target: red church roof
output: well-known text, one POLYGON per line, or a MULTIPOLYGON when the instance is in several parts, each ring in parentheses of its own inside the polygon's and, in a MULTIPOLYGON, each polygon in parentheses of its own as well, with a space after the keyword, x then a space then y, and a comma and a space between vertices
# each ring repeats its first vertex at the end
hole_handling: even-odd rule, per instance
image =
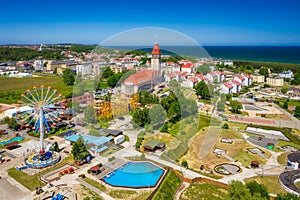
POLYGON ((160 55, 161 53, 158 43, 155 43, 151 54, 154 55, 160 55))

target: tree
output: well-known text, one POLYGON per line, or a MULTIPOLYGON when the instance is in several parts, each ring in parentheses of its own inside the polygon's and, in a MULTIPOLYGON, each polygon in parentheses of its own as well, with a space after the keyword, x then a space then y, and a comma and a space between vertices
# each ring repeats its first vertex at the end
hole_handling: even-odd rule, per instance
POLYGON ((241 108, 242 110, 242 104, 236 100, 231 100, 230 102, 230 106, 233 113, 239 113, 240 111, 241 108))
POLYGON ((142 109, 139 108, 135 109, 132 113, 133 121, 135 125, 136 123, 136 125, 144 127, 146 125, 150 123, 149 109, 147 108, 142 109))
POLYGON ((107 85, 111 87, 115 87, 115 85, 116 85, 118 81, 115 75, 108 77, 107 80, 107 85))
POLYGON ((287 109, 288 109, 288 100, 286 100, 283 105, 282 108, 287 109))
POLYGON ((262 67, 261 69, 260 67, 259 74, 266 76, 264 77, 267 77, 269 76, 269 71, 267 67, 262 67))
POLYGON ((114 73, 109 66, 105 67, 104 67, 102 72, 102 76, 103 78, 107 78, 114 75, 114 73))
POLYGON ((300 106, 296 106, 294 113, 294 116, 298 118, 300 117, 300 106))
POLYGON ((161 105, 157 104, 153 106, 152 107, 149 111, 149 115, 151 120, 151 124, 154 126, 157 126, 163 124, 166 118, 167 114, 163 107, 161 105))
POLYGON ((71 69, 67 69, 63 71, 63 76, 62 74, 63 81, 65 85, 74 85, 75 79, 74 73, 71 69))
POLYGON ((15 119, 14 118, 10 118, 10 119, 8 123, 8 127, 16 131, 17 129, 18 131, 19 125, 15 119))
POLYGON ((84 143, 84 141, 82 137, 83 136, 79 136, 78 140, 77 141, 73 143, 72 151, 71 152, 75 160, 84 160, 87 156, 89 153, 84 143))
POLYGON ((224 129, 229 129, 229 125, 226 123, 221 127, 224 129))
POLYGON ((210 93, 209 89, 207 85, 204 81, 202 81, 198 83, 195 86, 195 90, 197 95, 201 96, 201 99, 210 99, 211 96, 210 93))
POLYGON ((210 72, 211 71, 209 67, 210 66, 206 64, 202 64, 204 65, 197 67, 196 72, 196 73, 201 74, 206 74, 210 72))
POLYGON ((88 123, 93 123, 97 122, 97 119, 94 107, 91 105, 92 106, 87 106, 84 111, 84 115, 85 119, 88 123))
POLYGON ((50 147, 51 151, 59 152, 59 146, 57 142, 54 142, 51 147, 51 149, 50 147))
POLYGON ((257 183, 256 181, 252 181, 247 183, 246 182, 246 187, 251 191, 249 192, 253 195, 251 196, 259 195, 263 198, 265 198, 267 200, 269 199, 269 194, 267 189, 265 185, 257 183))
POLYGON ((275 196, 275 200, 298 200, 299 198, 295 195, 290 193, 286 193, 284 194, 278 194, 276 198, 275 196))
POLYGON ((245 187, 243 183, 239 181, 232 181, 229 185, 229 187, 227 191, 227 195, 228 199, 235 200, 239 200, 244 199, 242 200, 249 199, 250 199, 251 193, 250 195, 250 190, 246 187, 245 187))
POLYGON ((157 104, 159 102, 159 98, 156 96, 151 94, 147 91, 146 90, 142 90, 139 92, 138 99, 140 104, 141 102, 141 105, 152 104, 157 104))
POLYGON ((284 85, 281 89, 281 91, 283 94, 287 93, 289 89, 285 86, 284 85))
POLYGON ((188 168, 188 162, 185 160, 183 160, 181 164, 182 167, 187 168, 188 168))
POLYGON ((165 124, 161 127, 160 132, 164 133, 168 133, 168 124, 167 123, 163 123, 165 124))
POLYGON ((228 101, 232 100, 232 94, 226 94, 226 101, 228 101))

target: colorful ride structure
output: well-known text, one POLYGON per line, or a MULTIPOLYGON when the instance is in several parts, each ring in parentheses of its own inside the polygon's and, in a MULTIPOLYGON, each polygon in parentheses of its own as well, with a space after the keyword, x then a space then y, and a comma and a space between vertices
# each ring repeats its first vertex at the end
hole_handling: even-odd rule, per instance
POLYGON ((25 159, 25 163, 28 167, 33 168, 42 168, 50 166, 56 163, 60 160, 60 156, 57 152, 47 151, 45 149, 44 140, 44 136, 45 132, 50 132, 52 127, 54 127, 59 120, 59 112, 65 109, 62 105, 62 95, 58 93, 56 89, 52 89, 51 87, 44 87, 43 85, 39 87, 34 87, 30 90, 28 89, 25 94, 22 94, 20 102, 20 106, 28 106, 31 108, 25 112, 19 113, 16 114, 16 120, 19 124, 24 125, 28 128, 30 128, 37 133, 39 133, 40 138, 39 151, 25 159))

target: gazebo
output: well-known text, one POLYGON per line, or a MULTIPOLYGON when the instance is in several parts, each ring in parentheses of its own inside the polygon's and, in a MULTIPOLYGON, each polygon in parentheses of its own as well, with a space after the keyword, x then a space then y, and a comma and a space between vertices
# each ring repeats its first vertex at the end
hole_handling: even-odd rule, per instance
POLYGON ((99 166, 94 166, 90 168, 91 173, 95 174, 99 174, 101 171, 99 166))
POLYGON ((259 162, 257 161, 251 161, 251 168, 258 168, 259 166, 259 162))

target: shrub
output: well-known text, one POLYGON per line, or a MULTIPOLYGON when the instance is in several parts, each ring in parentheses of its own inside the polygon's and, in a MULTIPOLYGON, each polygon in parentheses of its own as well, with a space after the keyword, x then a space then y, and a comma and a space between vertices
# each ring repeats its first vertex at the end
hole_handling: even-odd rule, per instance
POLYGON ((124 135, 126 143, 127 142, 131 141, 130 140, 129 136, 128 135, 124 135))
POLYGON ((168 124, 167 123, 163 123, 165 124, 161 127, 160 132, 167 133, 168 133, 168 124))
POLYGON ((79 177, 82 178, 86 178, 85 174, 80 174, 79 177))
POLYGON ((221 127, 224 129, 229 129, 229 125, 226 123, 221 127))

